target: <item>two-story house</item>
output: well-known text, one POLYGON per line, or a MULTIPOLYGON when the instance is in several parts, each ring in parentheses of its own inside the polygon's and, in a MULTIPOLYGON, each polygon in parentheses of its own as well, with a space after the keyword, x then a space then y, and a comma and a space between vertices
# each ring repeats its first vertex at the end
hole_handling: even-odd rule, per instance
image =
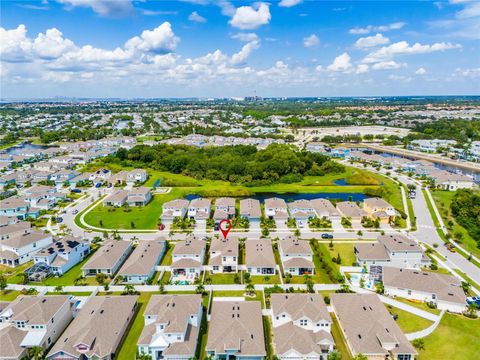
POLYGON ((356 258, 356 262, 360 265, 369 268, 373 266, 386 266, 404 268, 421 268, 430 264, 430 260, 425 254, 422 248, 413 240, 402 234, 396 233, 392 234, 384 235, 379 236, 376 243, 363 244, 357 243, 354 247, 354 251, 356 258))
POLYGON ((78 314, 61 336, 46 356, 48 360, 110 360, 116 358, 117 350, 124 335, 130 323, 134 317, 138 296, 94 296, 89 299, 81 309, 78 314))
POLYGON ((211 242, 210 247, 210 254, 209 265, 211 273, 226 273, 237 272, 238 270, 239 244, 238 237, 234 236, 230 236, 225 239, 214 237, 211 242))
POLYGON ((126 181, 128 185, 133 185, 137 183, 144 183, 148 178, 148 173, 146 170, 142 169, 135 169, 129 172, 128 172, 127 176, 126 181))
POLYGON ((161 217, 162 223, 170 223, 176 218, 182 219, 186 216, 188 209, 189 201, 185 199, 177 199, 166 202, 162 206, 162 213, 161 217))
POLYGON ((205 242, 196 238, 194 235, 188 235, 185 241, 177 242, 172 252, 172 262, 171 266, 172 276, 171 281, 174 283, 193 283, 200 275, 202 271, 206 247, 205 242))
POLYGON ((34 254, 34 263, 37 264, 41 263, 46 265, 50 268, 49 272, 57 276, 60 276, 64 274, 74 266, 83 260, 90 252, 90 244, 79 237, 66 236, 61 239, 56 240, 50 245, 34 254))
POLYGON ((73 318, 73 303, 70 296, 66 295, 32 296, 27 296, 21 295, 0 311, 0 357, 3 359, 20 359, 26 357, 29 348, 40 346, 45 349, 51 346, 62 333, 73 318))
POLYGON ((215 201, 215 210, 213 216, 214 221, 217 223, 224 219, 230 219, 234 217, 235 215, 236 210, 235 205, 235 199, 233 198, 227 197, 223 197, 221 198, 217 198, 215 201))
POLYGON ((363 201, 363 210, 365 210, 371 218, 391 222, 396 215, 396 211, 394 207, 387 202, 381 198, 368 198, 363 201))
POLYGON ((152 360, 177 360, 175 359, 187 360, 194 357, 197 344, 200 325, 203 311, 201 295, 195 294, 193 295, 153 295, 150 300, 144 312, 144 327, 138 341, 138 350, 139 354, 143 354, 150 355, 152 360))
POLYGON ((270 302, 271 306, 271 314, 274 339, 274 352, 281 360, 293 359, 326 360, 328 355, 334 349, 334 342, 331 332, 332 321, 321 294, 272 294, 270 302))
POLYGON ((48 246, 52 243, 53 239, 51 234, 36 231, 31 228, 29 223, 21 222, 20 223, 3 226, 0 233, 0 263, 7 266, 14 267, 25 263, 31 260, 36 252, 48 246))
POLYGON ((298 227, 302 228, 308 225, 308 219, 315 217, 315 210, 312 203, 308 200, 303 199, 301 200, 297 200, 290 203, 288 205, 289 210, 291 218, 295 219, 298 227))
POLYGON ((197 221, 206 221, 210 217, 211 207, 211 200, 204 198, 198 198, 190 201, 188 209, 188 217, 197 221))
POLYGON ((313 254, 312 250, 308 241, 300 240, 293 236, 289 235, 283 240, 278 241, 278 248, 283 267, 285 273, 289 273, 292 275, 309 275, 314 274, 315 268, 312 260, 313 254))
POLYGON ((284 224, 289 217, 288 213, 288 209, 285 200, 278 198, 270 198, 265 200, 265 216, 270 219, 274 219, 277 224, 284 224))

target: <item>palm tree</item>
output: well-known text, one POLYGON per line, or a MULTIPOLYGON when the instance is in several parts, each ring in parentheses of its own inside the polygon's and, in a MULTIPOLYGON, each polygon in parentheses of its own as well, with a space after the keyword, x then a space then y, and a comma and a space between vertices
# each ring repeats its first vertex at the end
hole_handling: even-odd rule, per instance
POLYGON ((63 292, 63 286, 59 285, 55 287, 54 291, 58 294, 59 294, 63 292))
POLYGON ((204 288, 203 284, 199 284, 196 286, 196 290, 195 290, 197 294, 201 294, 205 293, 205 286, 204 288))
POLYGON ((134 286, 130 284, 126 284, 124 288, 124 292, 123 293, 128 295, 132 295, 136 294, 136 291, 134 286))
POLYGON ((138 354, 137 352, 136 359, 137 360, 151 360, 152 358, 152 356, 148 354, 146 354, 142 352, 143 353, 138 354))
POLYGON ((37 360, 41 360, 45 359, 45 356, 43 347, 39 346, 35 346, 28 349, 28 356, 30 359, 37 360))
POLYGON ((477 312, 479 308, 479 306, 475 303, 471 302, 473 303, 468 304, 467 307, 466 315, 471 318, 476 318, 477 316, 477 312))
POLYGON ((328 354, 327 359, 328 360, 341 360, 342 357, 341 356, 340 352, 336 351, 338 350, 334 350, 328 354))
POLYGON ((248 283, 245 288, 246 291, 248 295, 254 295, 255 293, 255 288, 253 284, 252 283, 248 283))

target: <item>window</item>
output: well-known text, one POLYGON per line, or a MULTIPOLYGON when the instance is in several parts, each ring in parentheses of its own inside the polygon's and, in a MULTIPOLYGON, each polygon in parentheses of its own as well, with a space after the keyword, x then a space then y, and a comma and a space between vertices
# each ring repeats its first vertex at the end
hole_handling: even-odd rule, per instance
POLYGON ((305 319, 301 319, 300 322, 300 326, 306 326, 307 324, 307 320, 305 319))
POLYGON ((412 291, 410 290, 408 290, 408 295, 411 295, 412 293, 412 291))
POLYGON ((398 356, 398 360, 411 360, 411 355, 409 354, 399 354, 398 356))
POLYGON ((219 270, 219 266, 213 266, 213 270, 219 270))

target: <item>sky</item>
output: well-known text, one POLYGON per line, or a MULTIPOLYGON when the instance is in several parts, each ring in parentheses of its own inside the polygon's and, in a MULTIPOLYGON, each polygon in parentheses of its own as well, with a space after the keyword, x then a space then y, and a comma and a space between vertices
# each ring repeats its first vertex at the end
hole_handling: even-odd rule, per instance
POLYGON ((445 1, 333 1, 287 0, 262 2, 215 0, 154 1, 150 0, 42 0, 36 1, 2 0, 0 4, 0 95, 1 99, 62 97, 131 98, 240 97, 256 95, 266 97, 438 95, 480 95, 480 1, 455 0, 445 1))

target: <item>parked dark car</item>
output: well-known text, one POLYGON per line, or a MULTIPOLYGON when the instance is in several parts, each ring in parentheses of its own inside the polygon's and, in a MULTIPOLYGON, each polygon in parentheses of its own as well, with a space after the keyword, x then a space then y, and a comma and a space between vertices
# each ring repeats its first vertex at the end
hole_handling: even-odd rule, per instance
POLYGON ((81 189, 72 189, 71 192, 74 193, 81 193, 81 189))
POLYGON ((56 220, 57 223, 62 223, 63 222, 63 218, 61 217, 57 217, 56 220))
POLYGON ((480 296, 476 296, 478 297, 467 297, 467 304, 471 304, 474 303, 478 306, 480 307, 480 296))
POLYGON ((160 224, 158 227, 159 230, 161 231, 165 229, 165 225, 164 224, 160 224))
POLYGON ((322 239, 332 239, 334 238, 333 235, 334 234, 323 233, 321 236, 322 239))
POLYGON ((215 223, 214 227, 214 231, 218 231, 219 229, 219 224, 217 223, 215 223))

